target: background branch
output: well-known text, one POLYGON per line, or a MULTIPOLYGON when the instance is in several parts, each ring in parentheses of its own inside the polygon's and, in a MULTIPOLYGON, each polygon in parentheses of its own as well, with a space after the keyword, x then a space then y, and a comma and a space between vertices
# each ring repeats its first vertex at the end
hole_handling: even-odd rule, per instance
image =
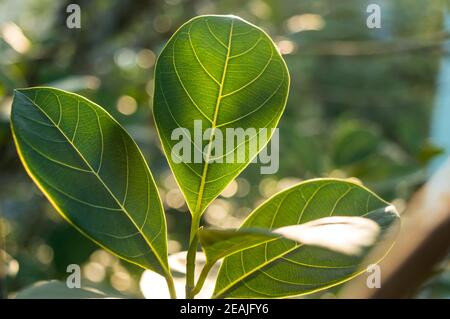
POLYGON ((399 237, 394 247, 386 258, 380 263, 382 280, 380 289, 369 289, 365 283, 367 276, 362 276, 348 285, 342 292, 341 297, 346 298, 405 298, 413 296, 419 287, 434 274, 440 262, 448 255, 450 246, 450 158, 413 197, 402 217, 402 225, 399 237))

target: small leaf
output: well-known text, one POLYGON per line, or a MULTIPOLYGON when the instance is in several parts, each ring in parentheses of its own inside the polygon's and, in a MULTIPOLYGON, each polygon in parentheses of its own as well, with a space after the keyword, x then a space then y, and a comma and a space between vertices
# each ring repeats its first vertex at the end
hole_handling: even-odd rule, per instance
POLYGON ((78 95, 51 88, 30 88, 16 91, 13 103, 11 124, 18 153, 29 175, 55 208, 66 220, 87 237, 109 251, 130 262, 157 272, 169 278, 166 241, 166 224, 159 195, 151 173, 137 145, 119 124, 101 107, 78 95))
POLYGON ((259 141, 260 137, 267 133, 271 136, 284 110, 287 98, 289 83, 289 76, 286 65, 269 36, 257 27, 235 16, 199 16, 185 23, 171 38, 158 58, 155 73, 154 118, 163 147, 170 166, 185 197, 189 208, 194 217, 198 219, 205 209, 238 174, 243 170, 265 145, 261 143, 254 149, 249 146, 251 142, 259 141), (227 128, 256 129, 239 144, 226 136, 225 132, 227 128), (177 152, 171 153, 180 141, 171 138, 176 129, 185 128, 177 138, 188 142, 187 158, 182 158, 177 152), (224 151, 217 155, 211 143, 218 131, 222 132, 224 151), (201 125, 203 131, 199 134, 194 129, 196 119, 201 125), (245 158, 239 161, 236 156, 240 149, 245 151, 245 158), (209 138, 203 139, 202 133, 210 129, 209 138), (265 133, 259 132, 260 128, 268 129, 265 133), (236 146, 229 151, 229 145, 236 146), (196 154, 201 157, 195 161, 196 154))
POLYGON ((219 260, 236 252, 240 251, 266 243, 282 237, 303 244, 321 247, 345 254, 352 255, 357 255, 362 253, 365 248, 374 244, 381 230, 379 225, 369 218, 357 217, 336 217, 326 217, 299 225, 294 225, 282 227, 271 231, 263 229, 251 228, 242 228, 237 230, 229 229, 206 229, 202 227, 198 232, 198 236, 203 250, 207 259, 208 263, 214 263, 219 260))
MULTIPOLYGON (((264 203, 252 213, 244 223, 242 228, 266 228, 283 234, 306 244, 299 244, 284 238, 277 239, 236 253, 224 259, 217 280, 214 294, 214 298, 275 298, 302 295, 325 289, 342 283, 365 271, 364 267, 373 262, 365 259, 374 240, 373 234, 377 234, 375 243, 385 239, 386 230, 398 220, 398 215, 393 207, 362 186, 346 180, 328 179, 317 179, 304 182, 277 194, 264 203), (352 243, 353 249, 351 254, 344 249, 344 253, 338 249, 352 243), (341 238, 341 233, 358 227, 357 234, 346 234, 341 238), (333 217, 344 216, 354 217, 350 223, 333 217), (355 217, 372 220, 378 226, 374 228, 372 222, 363 222, 355 217), (290 225, 300 225, 300 230, 296 226, 293 238, 290 225), (325 234, 331 230, 336 234, 325 234), (325 233, 321 239, 320 233, 325 233)), ((373 260, 378 261, 383 256, 374 256, 373 260)), ((393 243, 388 241, 385 247, 389 248, 393 243)))
POLYGON ((242 250, 279 238, 279 235, 264 229, 246 228, 237 230, 227 229, 209 229, 201 228, 198 232, 198 237, 207 260, 211 265, 220 259, 242 250))
POLYGON ((348 121, 339 125, 333 134, 331 156, 335 165, 339 167, 356 164, 366 159, 377 152, 377 150, 380 146, 382 139, 376 129, 373 128, 366 124, 358 122, 348 121))

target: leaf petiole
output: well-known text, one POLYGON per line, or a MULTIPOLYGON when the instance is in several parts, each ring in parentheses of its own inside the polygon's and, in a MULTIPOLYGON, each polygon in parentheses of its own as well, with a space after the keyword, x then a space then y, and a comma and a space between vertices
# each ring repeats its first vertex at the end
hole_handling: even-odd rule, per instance
POLYGON ((173 299, 177 299, 176 291, 173 279, 171 275, 170 274, 165 276, 166 282, 169 290, 170 298, 173 299))
POLYGON ((204 266, 197 282, 197 283, 194 288, 191 292, 193 296, 197 295, 201 290, 210 271, 213 266, 214 266, 215 262, 211 263, 207 262, 204 266))
POLYGON ((190 299, 194 298, 195 294, 193 294, 193 290, 195 286, 195 266, 196 258, 198 243, 198 238, 197 234, 199 227, 201 214, 193 214, 191 225, 190 234, 190 242, 187 254, 186 271, 186 285, 185 289, 186 293, 186 298, 190 299))

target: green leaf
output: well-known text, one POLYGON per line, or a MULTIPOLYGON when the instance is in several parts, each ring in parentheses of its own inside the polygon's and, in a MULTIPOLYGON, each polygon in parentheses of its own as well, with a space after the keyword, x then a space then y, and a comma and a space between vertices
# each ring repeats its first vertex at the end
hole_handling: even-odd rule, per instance
MULTIPOLYGON (((253 212, 244 223, 242 228, 256 227, 272 230, 291 225, 302 225, 311 221, 309 229, 315 237, 307 236, 308 244, 299 244, 287 239, 282 238, 238 252, 224 259, 217 280, 214 294, 214 298, 276 298, 301 295, 325 289, 342 283, 365 271, 364 267, 369 263, 380 260, 383 256, 374 256, 369 259, 365 258, 370 250, 368 247, 358 254, 348 254, 329 246, 332 240, 321 241, 320 232, 314 231, 314 227, 321 226, 323 235, 330 231, 325 227, 329 222, 326 218, 341 216, 363 217, 374 221, 379 227, 380 231, 375 241, 384 243, 387 250, 392 245, 391 236, 386 237, 386 230, 398 219, 398 215, 393 207, 370 191, 358 184, 346 180, 328 179, 317 179, 304 182, 277 194, 269 199, 253 212)), ((286 235, 286 227, 280 233, 286 235)), ((350 244, 351 238, 343 241, 350 244)), ((297 238, 298 241, 306 241, 304 236, 303 239, 297 238)), ((334 236, 340 240, 340 236, 334 236)))
POLYGON ((248 146, 251 140, 258 140, 261 135, 258 128, 266 128, 272 134, 271 128, 275 128, 284 110, 287 98, 289 85, 289 75, 286 65, 269 36, 259 28, 235 16, 199 16, 185 23, 171 38, 158 58, 155 74, 154 117, 161 141, 170 166, 185 197, 189 208, 194 217, 198 218, 209 204, 250 162, 264 146, 260 142, 255 150, 248 146), (219 130, 223 136, 223 145, 233 145, 231 139, 227 140, 225 129, 238 127, 244 129, 255 128, 257 133, 246 137, 242 144, 246 152, 245 161, 232 163, 226 160, 226 154, 236 156, 237 149, 224 150, 222 155, 216 153, 214 147, 208 147, 219 130), (188 160, 179 157, 183 156, 171 150, 181 141, 171 139, 172 134, 176 128, 184 128, 183 137, 189 144, 188 160), (211 133, 204 141, 199 135, 201 142, 195 139, 194 120, 201 121, 203 132, 209 128, 213 129, 211 133), (203 160, 195 162, 194 153, 204 155, 203 160), (223 163, 213 161, 222 159, 223 163))
POLYGON ((355 164, 364 160, 376 153, 381 143, 382 139, 375 129, 366 124, 352 121, 344 122, 335 130, 332 139, 332 147, 331 154, 334 164, 338 166, 338 167, 355 164))
POLYGON ((101 107, 78 95, 60 90, 49 88, 29 88, 15 91, 11 119, 12 130, 18 153, 29 175, 59 213, 79 231, 99 245, 126 260, 145 268, 150 269, 170 278, 167 259, 166 224, 159 195, 155 183, 143 156, 135 143, 122 127, 101 107))
POLYGON ((198 232, 198 237, 206 257, 208 263, 212 264, 219 260, 236 252, 279 238, 281 236, 264 229, 246 228, 237 230, 227 229, 206 229, 202 227, 198 232))

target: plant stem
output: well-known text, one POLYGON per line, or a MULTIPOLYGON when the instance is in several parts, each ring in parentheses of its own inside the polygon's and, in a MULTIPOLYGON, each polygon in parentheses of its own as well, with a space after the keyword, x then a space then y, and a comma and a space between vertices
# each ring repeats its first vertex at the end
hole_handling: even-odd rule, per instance
POLYGON ((200 292, 203 286, 209 272, 214 264, 215 263, 209 263, 207 262, 204 266, 197 282, 194 289, 192 291, 192 295, 194 295, 194 296, 200 292))
POLYGON ((169 276, 165 276, 166 280, 169 291, 170 297, 172 299, 177 299, 176 291, 173 279, 171 275, 169 273, 169 276))
POLYGON ((197 232, 199 228, 200 222, 200 214, 195 214, 192 218, 191 226, 190 231, 190 241, 189 248, 187 253, 186 274, 186 298, 190 299, 194 298, 195 294, 193 294, 193 290, 195 286, 195 265, 196 257, 198 242, 197 232))

